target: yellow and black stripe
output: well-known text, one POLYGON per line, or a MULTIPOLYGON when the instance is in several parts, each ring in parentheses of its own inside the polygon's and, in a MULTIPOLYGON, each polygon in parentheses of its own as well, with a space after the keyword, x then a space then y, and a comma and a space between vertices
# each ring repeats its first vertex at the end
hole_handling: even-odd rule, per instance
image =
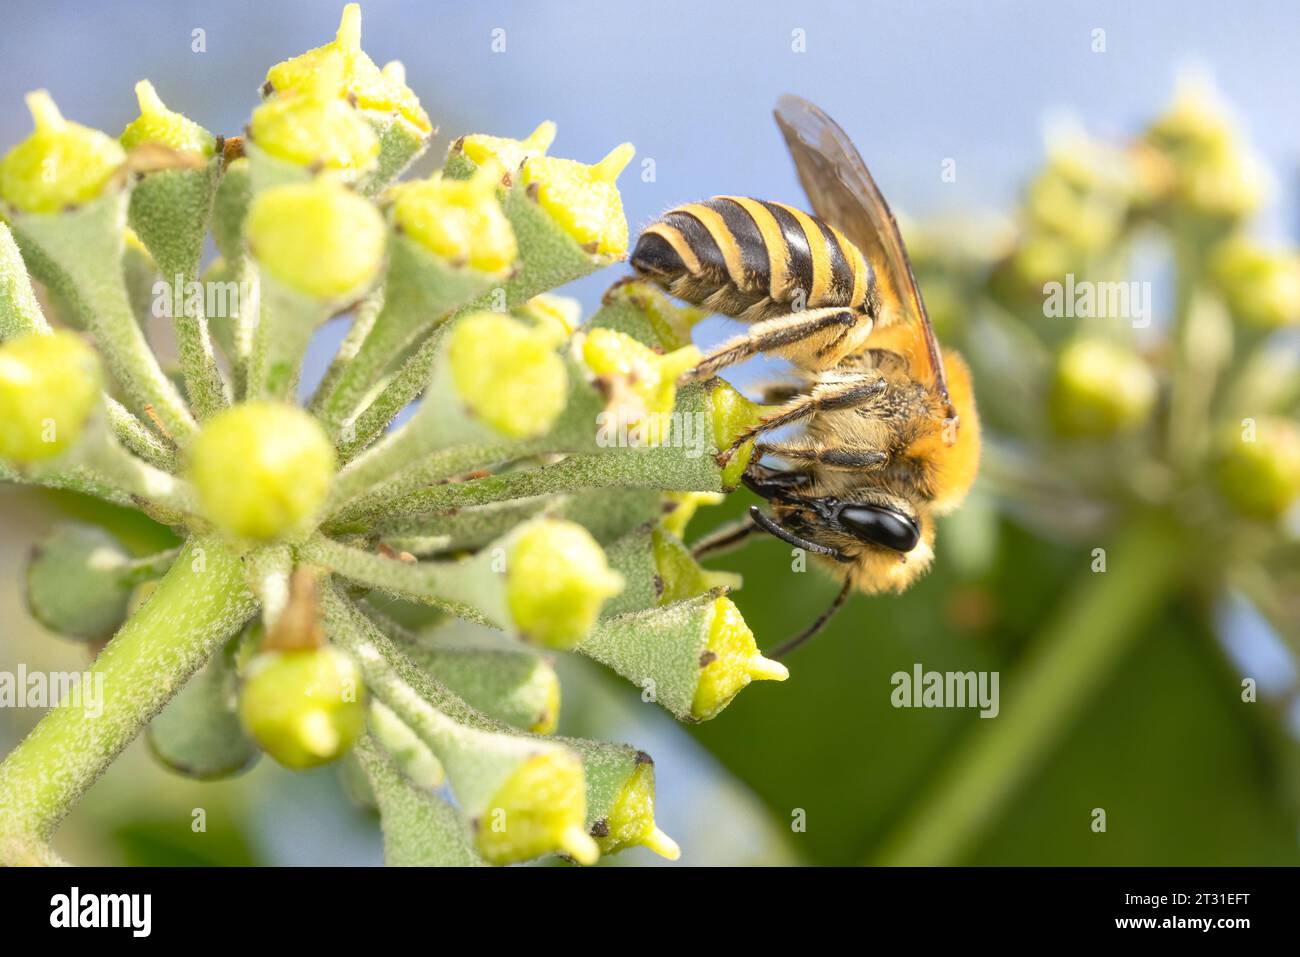
POLYGON ((691 303, 705 304, 728 315, 740 315, 757 305, 768 314, 780 313, 802 290, 805 308, 846 307, 860 310, 867 302, 873 283, 871 268, 860 251, 833 227, 803 212, 782 204, 741 197, 719 197, 674 208, 641 233, 630 262, 634 270, 691 303))

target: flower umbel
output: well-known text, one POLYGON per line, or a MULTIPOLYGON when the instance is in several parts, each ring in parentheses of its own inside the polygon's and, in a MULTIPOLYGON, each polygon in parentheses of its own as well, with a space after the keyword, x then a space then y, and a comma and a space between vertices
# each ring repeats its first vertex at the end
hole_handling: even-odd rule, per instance
POLYGON ((455 140, 440 172, 397 183, 434 131, 396 60, 380 68, 360 46, 360 7, 347 4, 335 40, 271 67, 243 136, 218 136, 167 106, 147 79, 135 85, 140 114, 115 138, 66 120, 43 90, 28 95, 36 130, 0 163, 0 480, 48 485, 138 511, 164 548, 141 556, 93 523, 60 524, 33 550, 25 582, 30 612, 53 633, 106 646, 90 668, 109 690, 103 723, 60 706, 0 766, 0 864, 55 857, 45 844, 68 809, 140 731, 164 767, 202 781, 242 773, 264 752, 291 770, 338 762, 350 795, 381 812, 388 860, 404 864, 506 864, 556 854, 580 865, 637 846, 674 860, 681 851, 656 823, 652 760, 632 746, 555 736, 563 697, 552 653, 586 653, 635 682, 654 677, 664 706, 685 722, 712 718, 751 680, 785 675, 760 655, 738 609, 720 594, 739 577, 702 569, 678 537, 695 506, 735 484, 748 450, 723 467, 699 448, 673 447, 670 419, 702 423, 692 434, 724 447, 756 422, 756 407, 724 385, 676 386, 699 359, 689 329, 702 317, 640 284, 616 285, 596 319, 584 325, 581 304, 553 290, 624 258, 629 234, 616 179, 634 154, 626 142, 592 165, 547 156, 556 127, 545 121, 522 141, 471 132, 455 140), (497 629, 515 647, 449 647, 397 622, 443 616, 497 629), (170 283, 181 375, 166 369, 144 333, 158 272, 170 283), (299 377, 313 332, 340 315, 351 327, 314 396, 302 393, 299 377), (600 441, 602 412, 630 410, 654 452, 600 441), (198 280, 239 290, 234 302, 187 296, 198 280), (665 491, 678 496, 678 511, 660 527, 665 491), (222 258, 203 261, 209 232, 222 258), (424 394, 409 422, 393 420, 424 394))

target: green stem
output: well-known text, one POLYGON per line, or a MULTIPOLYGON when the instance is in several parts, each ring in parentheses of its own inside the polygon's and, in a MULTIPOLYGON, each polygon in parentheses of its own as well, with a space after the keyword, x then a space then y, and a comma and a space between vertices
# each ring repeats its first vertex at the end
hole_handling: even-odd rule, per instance
POLYGON ((872 864, 918 866, 958 864, 1045 757, 1098 690, 1124 653, 1136 645, 1144 621, 1169 595, 1190 555, 1184 540, 1163 520, 1146 520, 1130 527, 1108 552, 1107 571, 1096 574, 1072 595, 1040 636, 1018 672, 1006 683, 1010 691, 998 717, 979 727, 968 745, 939 777, 930 793, 915 808, 875 855, 872 864))
POLYGON ((254 599, 245 586, 242 563, 215 539, 190 539, 145 605, 129 619, 96 659, 78 687, 85 691, 52 708, 0 766, 0 863, 16 863, 49 838, 73 805, 186 681, 254 613, 254 599))

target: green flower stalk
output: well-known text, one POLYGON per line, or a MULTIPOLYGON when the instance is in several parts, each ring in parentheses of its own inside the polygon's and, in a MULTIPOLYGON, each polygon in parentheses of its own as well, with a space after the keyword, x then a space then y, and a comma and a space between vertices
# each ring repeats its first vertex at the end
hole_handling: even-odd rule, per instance
POLYGON ((109 763, 141 733, 166 769, 202 781, 239 775, 264 753, 291 770, 334 762, 380 819, 390 865, 501 865, 558 855, 580 864, 637 845, 674 860, 681 852, 655 821, 654 764, 635 746, 556 737, 562 695, 553 654, 577 651, 610 665, 686 722, 712 718, 751 680, 784 678, 786 670, 762 657, 742 616, 722 591, 740 580, 699 566, 679 537, 695 507, 737 485, 762 410, 722 382, 677 384, 699 359, 689 333, 702 316, 639 282, 617 282, 594 317, 555 290, 623 258, 629 234, 616 179, 634 153, 626 143, 592 166, 546 156, 556 128, 547 122, 522 141, 472 134, 455 140, 441 171, 406 183, 396 177, 427 146, 433 127, 396 61, 381 68, 360 48, 360 9, 347 5, 334 41, 272 67, 243 137, 217 135, 165 105, 148 80, 136 85, 140 112, 117 140, 64 119, 44 92, 29 97, 36 130, 0 162, 0 478, 96 497, 165 525, 178 546, 136 557, 96 524, 60 525, 41 540, 26 568, 29 612, 58 635, 105 644, 90 673, 105 684, 102 715, 61 703, 0 764, 0 864, 58 862, 47 844, 56 826, 109 763), (314 396, 299 405, 299 373, 310 336, 335 315, 352 323, 314 396), (162 278, 179 348, 179 376, 163 368, 147 337, 162 278), (502 632, 499 646, 452 645, 424 631, 451 615, 502 632), (209 232, 221 258, 202 262, 209 232), (398 413, 419 398, 412 416, 392 429, 398 413))
MULTIPOLYGON (((162 148, 172 154, 154 163, 162 167, 143 172, 131 193, 127 219, 166 282, 186 307, 171 314, 187 390, 201 419, 230 404, 228 390, 215 358, 202 296, 192 298, 181 295, 197 277, 204 240, 221 171, 222 158, 216 155, 216 138, 199 124, 167 108, 150 82, 144 79, 135 86, 141 115, 125 127, 118 140, 133 156, 162 148)), ((153 297, 154 269, 141 270, 153 297)))
POLYGON ((297 384, 301 363, 312 333, 330 316, 363 294, 381 271, 385 253, 386 233, 382 218, 372 204, 330 179, 319 179, 311 182, 274 187, 256 195, 249 207, 245 229, 246 246, 262 273, 260 306, 262 314, 253 338, 246 384, 247 395, 253 398, 290 398, 297 384))

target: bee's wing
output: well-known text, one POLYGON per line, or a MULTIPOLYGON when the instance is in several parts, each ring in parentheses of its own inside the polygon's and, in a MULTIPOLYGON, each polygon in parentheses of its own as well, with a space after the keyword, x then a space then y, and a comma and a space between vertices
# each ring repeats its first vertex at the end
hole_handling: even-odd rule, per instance
POLYGON ((792 155, 802 185, 817 216, 838 229, 863 252, 873 270, 881 308, 876 324, 881 328, 901 323, 924 340, 924 354, 917 357, 929 361, 930 380, 947 402, 947 383, 939 349, 896 221, 856 148, 841 128, 817 106, 797 96, 786 95, 779 98, 774 114, 792 155))

